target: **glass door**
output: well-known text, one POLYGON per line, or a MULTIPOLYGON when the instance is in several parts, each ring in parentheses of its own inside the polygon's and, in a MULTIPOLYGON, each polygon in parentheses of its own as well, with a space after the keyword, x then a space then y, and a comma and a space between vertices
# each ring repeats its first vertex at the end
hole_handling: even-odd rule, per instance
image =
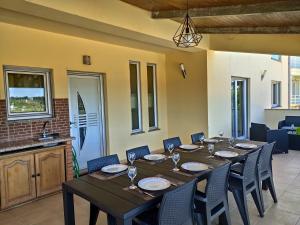
POLYGON ((232 136, 236 138, 241 138, 239 139, 247 138, 248 134, 248 84, 247 79, 237 78, 232 78, 231 85, 231 93, 232 123, 232 136))

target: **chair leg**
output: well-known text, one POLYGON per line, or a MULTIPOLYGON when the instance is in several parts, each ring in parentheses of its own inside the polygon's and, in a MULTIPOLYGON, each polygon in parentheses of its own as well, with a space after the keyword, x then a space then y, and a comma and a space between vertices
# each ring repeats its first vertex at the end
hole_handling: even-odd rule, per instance
POLYGON ((99 208, 93 204, 91 202, 90 204, 90 216, 89 225, 96 225, 99 213, 99 208))
POLYGON ((273 181, 273 177, 269 177, 266 181, 266 183, 269 188, 271 195, 273 199, 274 203, 277 203, 278 202, 277 197, 275 190, 274 182, 273 181))
POLYGON ((244 191, 235 189, 233 190, 232 191, 233 195, 237 204, 238 208, 239 211, 244 224, 245 225, 250 225, 250 221, 248 212, 247 201, 246 196, 244 191))
POLYGON ((231 221, 230 217, 229 208, 227 203, 224 203, 224 207, 225 209, 224 213, 221 214, 219 220, 219 224, 222 225, 231 225, 231 221))
POLYGON ((253 196, 254 201, 259 213, 260 217, 264 217, 264 211, 262 207, 261 201, 261 197, 259 193, 259 189, 258 184, 257 187, 251 192, 252 198, 253 196))
POLYGON ((260 199, 263 212, 265 212, 265 209, 263 197, 263 191, 262 191, 263 189, 264 181, 262 181, 262 180, 259 176, 258 181, 259 191, 259 195, 260 199))
POLYGON ((206 216, 200 213, 195 213, 195 217, 196 223, 198 225, 207 225, 207 221, 206 216))

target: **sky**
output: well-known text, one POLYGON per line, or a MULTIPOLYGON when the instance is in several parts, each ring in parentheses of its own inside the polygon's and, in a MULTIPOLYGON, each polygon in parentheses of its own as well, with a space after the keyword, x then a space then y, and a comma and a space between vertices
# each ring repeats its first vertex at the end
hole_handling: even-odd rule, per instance
POLYGON ((40 97, 44 97, 44 88, 9 88, 10 96, 11 97, 40 97))

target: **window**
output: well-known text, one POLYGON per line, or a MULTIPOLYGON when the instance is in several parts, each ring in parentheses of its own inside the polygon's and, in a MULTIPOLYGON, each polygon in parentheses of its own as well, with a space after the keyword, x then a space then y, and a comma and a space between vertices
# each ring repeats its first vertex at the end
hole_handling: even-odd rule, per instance
POLYGON ((281 103, 281 82, 277 81, 272 81, 272 105, 273 109, 275 107, 280 107, 281 103))
POLYGON ((141 94, 140 75, 140 66, 139 62, 130 62, 129 67, 130 65, 130 79, 131 99, 131 107, 132 127, 132 133, 142 132, 142 123, 141 112, 142 114, 141 105, 141 94))
POLYGON ((6 85, 6 91, 7 113, 8 120, 32 119, 39 118, 52 117, 52 104, 50 84, 50 78, 51 70, 47 69, 32 68, 26 67, 22 67, 4 66, 4 70, 6 85))
POLYGON ((281 55, 273 55, 272 54, 271 59, 276 61, 281 62, 281 55))
POLYGON ((149 130, 159 129, 158 128, 158 121, 157 101, 157 84, 156 69, 156 65, 154 64, 148 64, 147 67, 147 73, 148 93, 148 105, 149 125, 149 130))

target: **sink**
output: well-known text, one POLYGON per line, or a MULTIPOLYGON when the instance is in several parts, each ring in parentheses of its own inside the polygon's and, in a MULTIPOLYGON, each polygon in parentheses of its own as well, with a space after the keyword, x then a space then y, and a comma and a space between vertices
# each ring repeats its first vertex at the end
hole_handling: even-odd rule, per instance
POLYGON ((45 135, 41 134, 40 133, 40 138, 39 136, 38 141, 47 141, 54 140, 54 139, 59 137, 59 133, 52 133, 48 134, 45 135))

